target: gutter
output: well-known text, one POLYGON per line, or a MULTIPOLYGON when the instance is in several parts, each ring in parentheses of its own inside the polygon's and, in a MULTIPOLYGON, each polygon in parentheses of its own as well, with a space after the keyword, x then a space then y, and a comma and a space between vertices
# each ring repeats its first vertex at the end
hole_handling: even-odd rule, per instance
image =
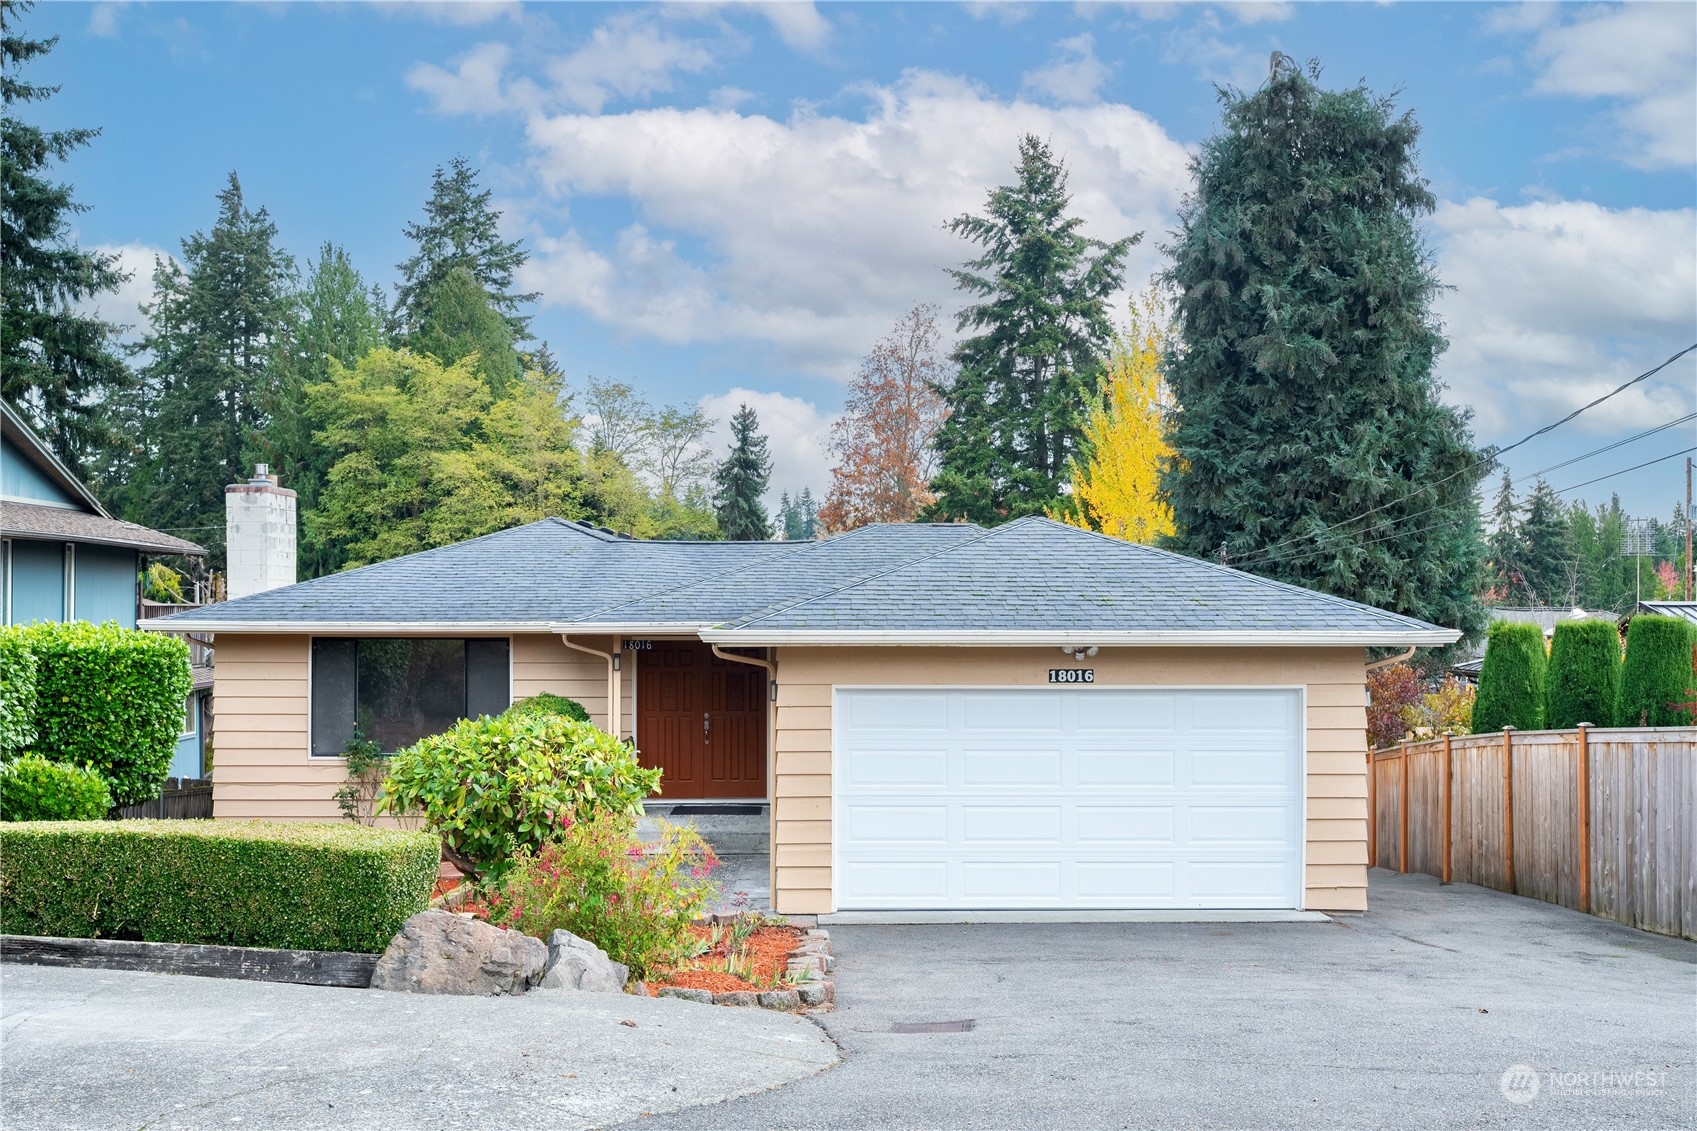
POLYGON ((968 632, 944 630, 851 630, 795 629, 763 631, 757 628, 711 628, 700 631, 700 638, 710 643, 738 646, 904 646, 1001 647, 1093 646, 1148 647, 1210 646, 1313 647, 1431 646, 1452 643, 1461 637, 1457 630, 1434 628, 1424 629, 1348 632, 1326 631, 1240 631, 1202 632, 1186 630, 1094 631, 1017 630, 968 632))
POLYGON ((1371 662, 1366 664, 1365 671, 1369 672, 1406 661, 1411 658, 1416 650, 1416 646, 1411 645, 1403 653, 1371 662))

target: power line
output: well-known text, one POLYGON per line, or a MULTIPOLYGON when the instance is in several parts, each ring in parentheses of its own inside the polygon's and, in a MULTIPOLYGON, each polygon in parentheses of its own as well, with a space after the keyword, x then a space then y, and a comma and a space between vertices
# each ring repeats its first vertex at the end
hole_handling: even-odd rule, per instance
POLYGON ((1686 455, 1692 452, 1697 452, 1697 445, 1630 467, 1566 488, 1561 489, 1556 492, 1561 494, 1611 478, 1686 455))
MULTIPOLYGON (((1434 490, 1464 474, 1480 470, 1486 470, 1499 461, 1501 456, 1553 430, 1629 388, 1653 376, 1684 356, 1697 350, 1697 343, 1693 343, 1653 367, 1555 422, 1538 429, 1470 466, 1464 467, 1429 485, 1426 490, 1434 490)), ((1406 502, 1407 498, 1393 500, 1315 531, 1290 535, 1280 541, 1262 549, 1257 556, 1238 564, 1238 568, 1272 559, 1278 549, 1303 538, 1318 539, 1344 526, 1406 502)), ((1295 559, 1287 558, 1283 560, 1297 560, 1310 555, 1304 554, 1295 559)), ((1434 506, 1421 514, 1439 508, 1434 506)))
POLYGON ((1551 471, 1557 470, 1585 460, 1685 423, 1697 419, 1697 412, 1695 412, 1602 447, 1532 473, 1531 478, 1537 478, 1551 471))

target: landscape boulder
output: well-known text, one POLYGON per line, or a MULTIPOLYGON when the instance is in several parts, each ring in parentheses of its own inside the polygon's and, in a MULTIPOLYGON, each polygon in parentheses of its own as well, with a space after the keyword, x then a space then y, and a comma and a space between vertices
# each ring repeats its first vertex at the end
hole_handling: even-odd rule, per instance
POLYGON ((628 967, 612 961, 606 953, 589 941, 563 929, 556 929, 550 936, 547 948, 547 967, 539 987, 546 989, 564 989, 594 992, 622 992, 629 975, 628 967))
POLYGON ((523 993, 540 983, 549 960, 549 949, 541 941, 516 931, 505 930, 468 916, 430 909, 410 917, 379 959, 370 985, 374 989, 416 993, 484 996, 523 993))

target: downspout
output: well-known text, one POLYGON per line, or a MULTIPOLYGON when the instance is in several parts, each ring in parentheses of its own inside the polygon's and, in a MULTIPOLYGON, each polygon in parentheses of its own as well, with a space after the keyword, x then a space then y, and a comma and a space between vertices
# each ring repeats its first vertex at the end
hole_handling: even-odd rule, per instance
POLYGON ((560 639, 565 647, 605 660, 607 664, 608 694, 608 732, 622 741, 622 723, 620 693, 620 653, 616 650, 610 653, 573 643, 565 633, 559 633, 560 639))
POLYGON ((1365 671, 1370 672, 1388 666, 1405 661, 1412 657, 1418 646, 1409 646, 1406 651, 1400 654, 1365 664, 1365 671))
POLYGON ((776 806, 777 802, 775 782, 776 752, 776 665, 775 661, 727 653, 717 644, 711 644, 713 656, 725 661, 762 667, 768 674, 768 702, 767 769, 766 774, 768 785, 768 890, 774 906, 778 896, 776 877, 777 844, 776 839, 776 806))

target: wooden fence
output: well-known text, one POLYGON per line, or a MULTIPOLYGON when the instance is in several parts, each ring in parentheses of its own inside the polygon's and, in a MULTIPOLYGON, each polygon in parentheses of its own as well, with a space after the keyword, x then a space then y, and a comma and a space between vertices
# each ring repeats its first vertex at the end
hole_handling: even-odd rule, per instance
POLYGON ((1574 730, 1500 733, 1451 737, 1377 750, 1370 757, 1369 851, 1371 864, 1494 888, 1611 918, 1640 929, 1697 939, 1697 727, 1603 729, 1583 726, 1574 730))
POLYGON ((119 819, 211 819, 213 815, 213 783, 209 780, 168 778, 161 796, 157 799, 119 807, 117 813, 119 819))

